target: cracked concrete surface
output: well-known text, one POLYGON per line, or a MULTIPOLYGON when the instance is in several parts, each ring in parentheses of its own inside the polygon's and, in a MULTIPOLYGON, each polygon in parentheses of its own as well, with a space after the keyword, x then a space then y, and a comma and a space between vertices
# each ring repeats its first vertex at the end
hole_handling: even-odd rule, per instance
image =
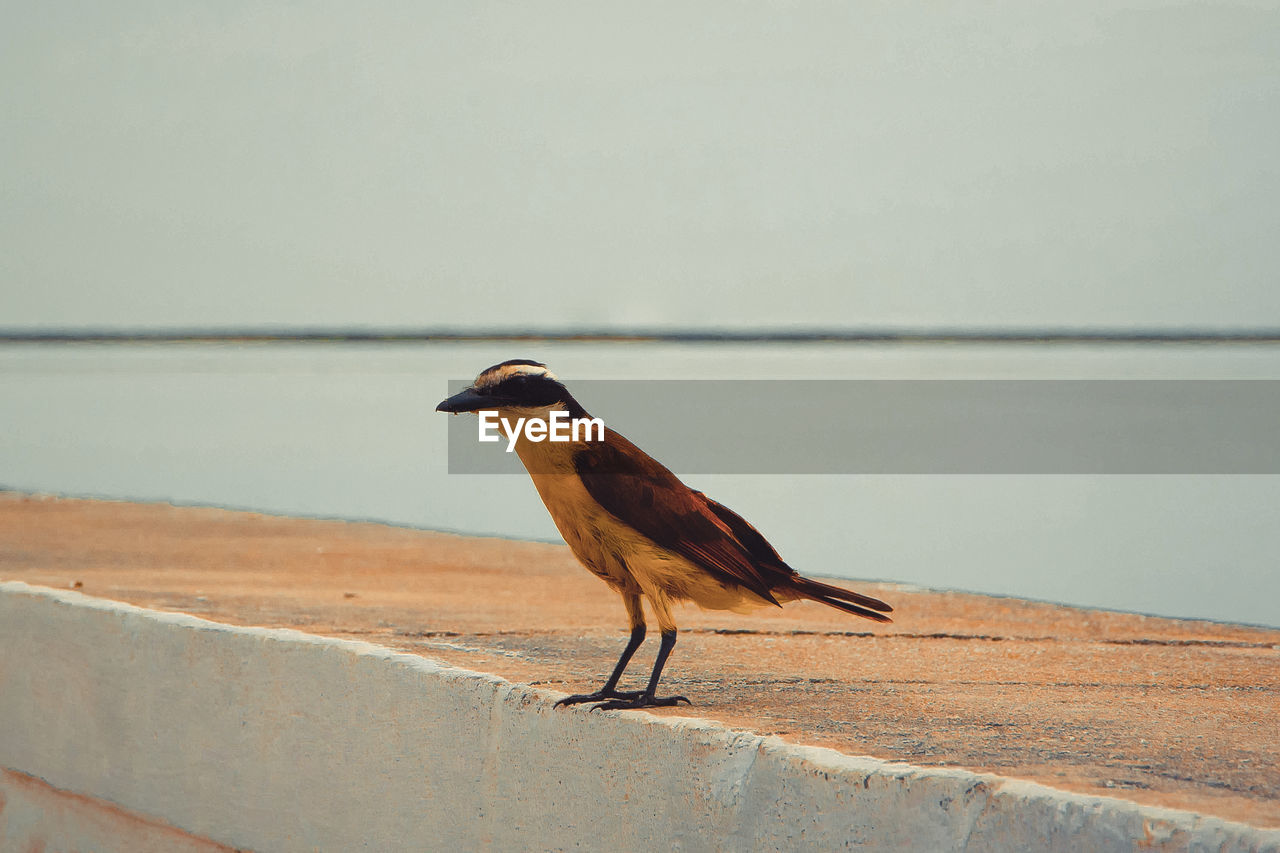
MULTIPOLYGON (((849 582, 895 605, 895 624, 877 627, 816 604, 802 603, 745 616, 686 608, 680 614, 682 632, 663 681, 666 689, 690 696, 695 706, 677 711, 791 741, 923 766, 953 766, 1043 783, 1062 789, 1193 811, 1265 827, 1280 827, 1280 630, 1077 609, 1025 601, 849 582)), ((272 517, 211 509, 47 498, 0 493, 0 580, 20 580, 236 624, 281 627, 368 641, 549 689, 576 693, 602 682, 626 638, 621 602, 559 546, 461 537, 388 526, 272 517)), ((652 662, 656 642, 640 651, 628 679, 639 683, 652 662)))

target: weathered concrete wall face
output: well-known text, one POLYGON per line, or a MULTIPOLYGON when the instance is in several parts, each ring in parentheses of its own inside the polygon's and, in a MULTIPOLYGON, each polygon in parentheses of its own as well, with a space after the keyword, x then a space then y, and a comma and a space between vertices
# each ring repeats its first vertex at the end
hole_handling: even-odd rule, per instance
POLYGON ((294 631, 238 628, 15 583, 4 583, 0 596, 0 766, 33 775, 62 790, 91 795, 219 843, 258 850, 447 849, 832 849, 1131 850, 1137 841, 1169 849, 1280 850, 1280 834, 1189 814, 1082 796, 967 772, 916 768, 790 745, 700 721, 550 708, 549 694, 364 643, 314 637, 294 631))
POLYGON ((24 851, 28 853, 53 853, 57 851, 92 851, 96 853, 228 853, 232 848, 192 836, 174 828, 140 818, 108 803, 91 798, 58 790, 32 777, 9 770, 0 771, 0 851, 24 851))

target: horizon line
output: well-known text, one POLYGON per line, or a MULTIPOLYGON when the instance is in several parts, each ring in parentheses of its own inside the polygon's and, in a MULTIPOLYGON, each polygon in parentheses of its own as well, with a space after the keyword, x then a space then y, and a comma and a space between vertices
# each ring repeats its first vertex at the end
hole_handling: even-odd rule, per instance
POLYGON ((1280 343, 1280 328, 1201 329, 1182 327, 1143 327, 1124 329, 1077 327, 1013 327, 1001 328, 947 327, 776 328, 719 330, 707 329, 564 329, 516 330, 500 328, 358 327, 263 327, 233 328, 172 327, 168 328, 0 328, 0 343, 200 343, 235 342, 258 343, 283 342, 314 343, 451 343, 496 341, 587 343, 696 343, 700 344, 769 343, 1280 343))

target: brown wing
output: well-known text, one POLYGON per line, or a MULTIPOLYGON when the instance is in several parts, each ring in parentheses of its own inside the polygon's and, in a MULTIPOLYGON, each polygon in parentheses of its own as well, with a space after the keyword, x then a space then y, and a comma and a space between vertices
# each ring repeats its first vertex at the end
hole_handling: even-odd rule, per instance
POLYGON ((777 573, 781 575, 774 583, 796 575, 795 571, 789 567, 766 539, 748 522, 735 512, 700 492, 695 491, 696 495, 701 498, 721 521, 727 526, 734 536, 747 550, 754 559, 772 574, 777 573))
POLYGON ((761 543, 772 555, 772 561, 782 564, 771 547, 743 519, 733 516, 760 541, 744 543, 735 535, 734 527, 715 510, 728 511, 682 483, 673 473, 615 432, 609 431, 605 441, 575 453, 574 465, 587 491, 604 509, 663 548, 683 556, 724 583, 745 587, 768 602, 779 604, 770 591, 770 567, 760 564, 755 554, 761 543))
POLYGON ((732 510, 697 492, 706 501, 721 520, 727 524, 736 537, 749 551, 770 578, 771 589, 786 587, 834 607, 879 621, 892 621, 864 609, 892 612, 893 608, 881 600, 839 587, 834 586, 801 576, 785 563, 766 539, 748 522, 732 510))

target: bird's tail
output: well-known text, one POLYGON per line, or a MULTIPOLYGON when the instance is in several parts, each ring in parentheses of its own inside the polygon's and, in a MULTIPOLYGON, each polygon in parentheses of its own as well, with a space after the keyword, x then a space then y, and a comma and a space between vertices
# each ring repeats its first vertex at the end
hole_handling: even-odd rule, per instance
POLYGON ((803 597, 818 601, 838 609, 879 622, 892 622, 891 618, 883 614, 894 610, 891 606, 877 599, 801 576, 797 575, 792 579, 791 588, 803 597))

